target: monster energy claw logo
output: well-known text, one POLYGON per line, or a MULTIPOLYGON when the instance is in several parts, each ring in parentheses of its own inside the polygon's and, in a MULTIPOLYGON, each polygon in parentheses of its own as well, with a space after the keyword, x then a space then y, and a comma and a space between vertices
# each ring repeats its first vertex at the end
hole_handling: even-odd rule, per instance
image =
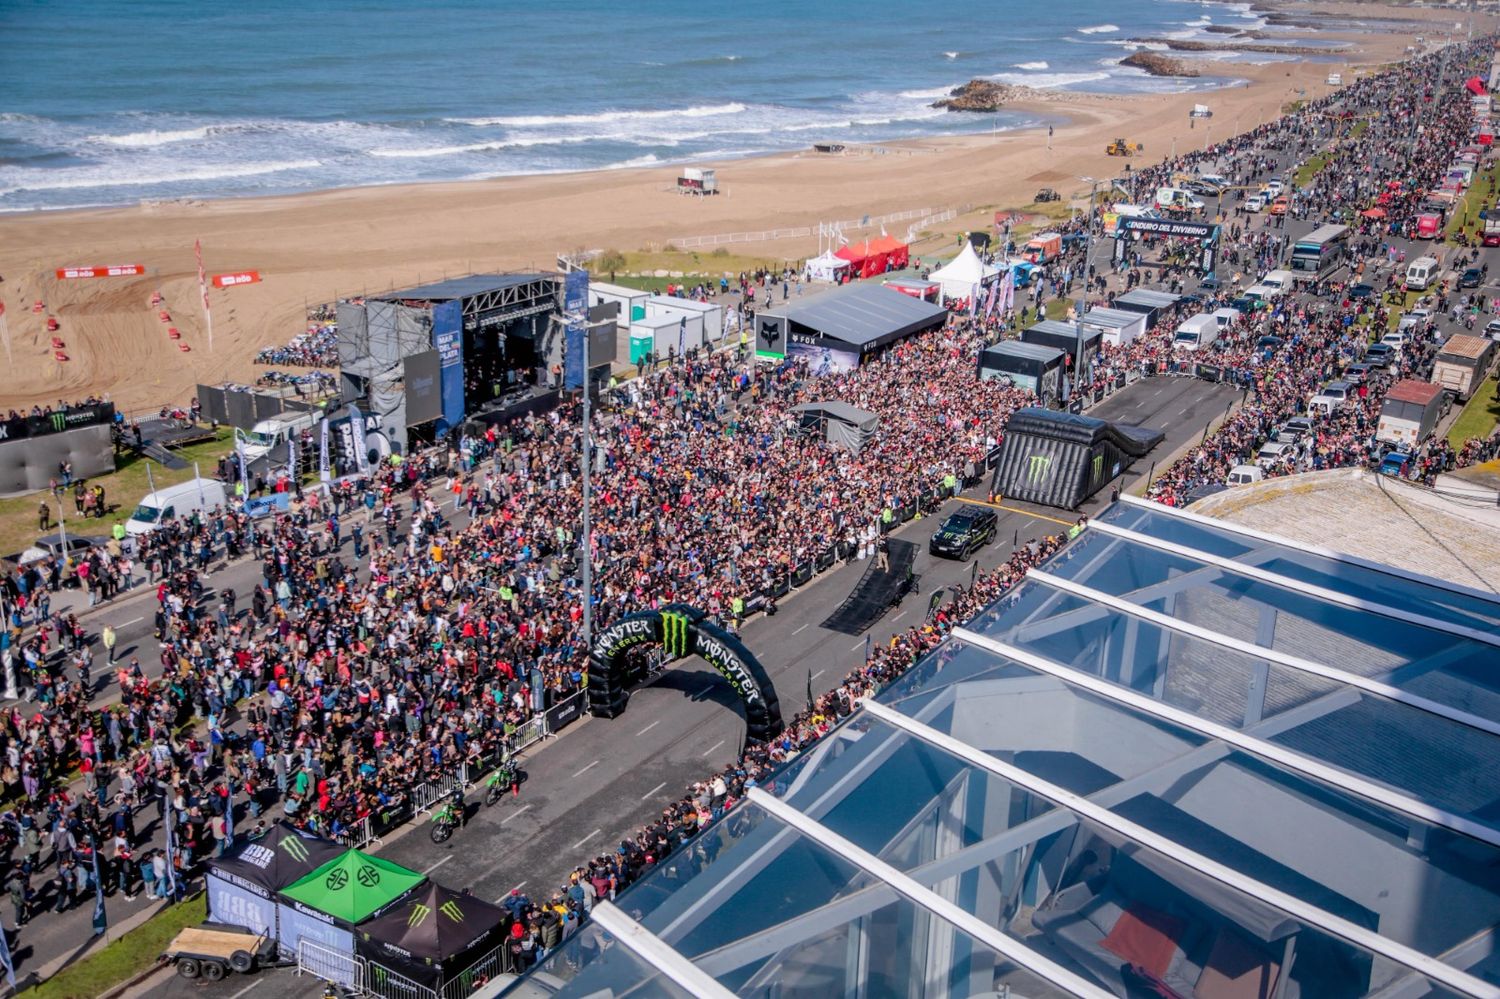
POLYGON ((431 913, 431 909, 424 904, 420 903, 413 904, 408 920, 408 928, 414 928, 422 923, 431 913))
POLYGON ((1048 476, 1052 458, 1046 455, 1033 455, 1029 457, 1028 472, 1028 483, 1036 485, 1048 476))
POLYGON ((1098 454, 1093 457, 1092 462, 1092 480, 1097 481, 1102 479, 1104 458, 1103 454, 1098 454))
POLYGON ((449 900, 442 905, 439 909, 440 913, 446 916, 456 923, 461 923, 464 919, 464 914, 457 904, 455 900, 449 900))
POLYGON ((66 425, 66 413, 62 411, 58 411, 51 414, 51 420, 53 431, 61 431, 65 429, 66 425))
POLYGON ((689 629, 690 621, 687 615, 673 611, 666 611, 661 614, 663 633, 662 642, 664 649, 668 656, 679 658, 687 655, 689 644, 689 629))
POLYGON ((298 836, 288 834, 281 839, 279 846, 294 860, 300 863, 305 863, 310 858, 306 846, 298 836))

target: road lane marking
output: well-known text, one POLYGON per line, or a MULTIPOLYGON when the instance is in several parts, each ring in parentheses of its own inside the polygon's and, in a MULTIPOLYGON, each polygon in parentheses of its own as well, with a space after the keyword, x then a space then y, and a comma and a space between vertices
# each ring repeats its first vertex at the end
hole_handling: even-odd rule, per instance
POLYGON ((703 753, 702 756, 706 758, 723 746, 727 740, 720 740, 720 741, 703 753))
POLYGON ((586 843, 594 837, 600 834, 601 830, 597 828, 571 846, 570 849, 575 850, 579 849, 586 843))
POLYGON ((515 811, 501 822, 502 826, 506 824, 513 819, 518 817, 532 807, 531 804, 528 803, 515 811))
POLYGON ((812 672, 810 679, 815 680, 825 671, 821 669, 813 673, 812 672))
POLYGON ((892 618, 892 622, 898 621, 906 615, 908 611, 904 610, 892 618))
POLYGON ((666 786, 667 781, 663 781, 642 796, 640 800, 646 800, 652 797, 659 791, 666 786))
POLYGON ((999 503, 994 503, 960 496, 954 498, 963 503, 990 507, 994 509, 1015 513, 1034 518, 1046 520, 1066 526, 1071 527, 1075 525, 1075 521, 1069 521, 1021 509, 1009 507, 999 503))
POLYGON ((122 622, 116 627, 122 628, 135 623, 145 620, 144 616, 139 616, 124 622, 122 622))
POLYGON ((600 761, 597 759, 595 760, 578 771, 573 775, 575 779, 599 764, 600 761))
POLYGON ((811 622, 808 622, 794 630, 791 634, 796 635, 810 627, 811 622))
POLYGON ((637 733, 638 736, 642 736, 653 728, 660 724, 660 720, 657 720, 648 725, 637 733))
POLYGON ((252 983, 234 994, 230 999, 240 999, 258 986, 265 980, 261 980, 252 983))
POLYGON ((528 881, 523 881, 504 895, 501 896, 495 900, 497 905, 501 903, 510 896, 511 892, 519 891, 528 881))
POLYGON ((863 639, 851 647, 849 651, 856 651, 864 647, 866 643, 863 639))
POLYGON ((453 855, 449 854, 424 870, 423 874, 429 874, 444 864, 453 859, 453 855))

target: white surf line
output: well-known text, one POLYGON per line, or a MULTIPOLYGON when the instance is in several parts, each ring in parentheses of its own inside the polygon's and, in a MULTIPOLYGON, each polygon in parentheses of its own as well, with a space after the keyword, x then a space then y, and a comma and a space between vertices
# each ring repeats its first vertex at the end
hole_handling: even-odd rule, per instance
POLYGON ((660 724, 660 720, 657 720, 648 725, 637 733, 638 736, 641 736, 655 727, 660 724))
POLYGON ((454 855, 450 854, 430 866, 423 871, 424 874, 429 874, 439 867, 453 859, 454 855))
POLYGON ((586 843, 601 832, 601 829, 597 828, 591 832, 570 847, 571 850, 576 850, 581 848, 586 843))
POLYGON ((659 791, 666 786, 667 782, 663 781, 649 791, 642 795, 640 800, 646 800, 654 796, 659 791))
POLYGON ((599 764, 600 760, 596 759, 578 771, 573 776, 575 779, 599 764))
POLYGON ((532 807, 529 803, 520 808, 504 819, 500 823, 502 826, 506 824, 510 821, 518 817, 532 807))
POLYGON ((811 622, 808 622, 794 630, 791 634, 795 636, 796 635, 810 627, 811 622))
POLYGON ((707 757, 724 745, 727 740, 720 740, 720 741, 703 753, 702 756, 707 757))

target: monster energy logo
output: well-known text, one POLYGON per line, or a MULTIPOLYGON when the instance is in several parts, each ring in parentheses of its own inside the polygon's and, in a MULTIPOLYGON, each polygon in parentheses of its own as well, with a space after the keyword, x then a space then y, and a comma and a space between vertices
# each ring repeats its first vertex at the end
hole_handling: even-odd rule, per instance
POLYGON ((66 413, 62 411, 58 411, 51 414, 51 420, 53 431, 63 431, 66 427, 66 413))
POLYGON ((662 627, 662 642, 665 651, 670 657, 679 658, 688 654, 690 620, 686 614, 673 611, 666 611, 661 613, 662 627))
POLYGON ((1028 474, 1028 483, 1035 485, 1045 479, 1049 473, 1052 457, 1045 455, 1033 455, 1029 457, 1028 474))
POLYGON ((279 845, 292 859, 300 863, 305 863, 309 858, 308 850, 300 837, 290 834, 282 838, 279 845))
POLYGON ((431 913, 431 909, 424 904, 416 902, 413 906, 408 919, 408 929, 414 928, 422 923, 431 913))
POLYGON ((1092 480, 1097 481, 1101 479, 1103 474, 1103 464, 1104 458, 1103 453, 1093 456, 1092 463, 1092 480))
POLYGON ((456 923, 461 923, 464 919, 464 915, 455 900, 449 900, 442 905, 439 910, 441 914, 446 916, 456 923))

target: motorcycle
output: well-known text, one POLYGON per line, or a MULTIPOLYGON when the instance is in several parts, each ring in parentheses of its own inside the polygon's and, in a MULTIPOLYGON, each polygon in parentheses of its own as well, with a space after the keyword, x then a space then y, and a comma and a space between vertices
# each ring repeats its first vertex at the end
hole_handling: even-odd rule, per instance
POLYGON ((486 790, 484 799, 486 806, 492 806, 517 784, 519 776, 519 767, 513 759, 507 759, 500 766, 486 781, 486 790))
POLYGON ((434 812, 432 820, 433 824, 430 830, 430 837, 433 842, 440 844, 449 839, 462 820, 460 810, 461 806, 450 799, 434 812))

